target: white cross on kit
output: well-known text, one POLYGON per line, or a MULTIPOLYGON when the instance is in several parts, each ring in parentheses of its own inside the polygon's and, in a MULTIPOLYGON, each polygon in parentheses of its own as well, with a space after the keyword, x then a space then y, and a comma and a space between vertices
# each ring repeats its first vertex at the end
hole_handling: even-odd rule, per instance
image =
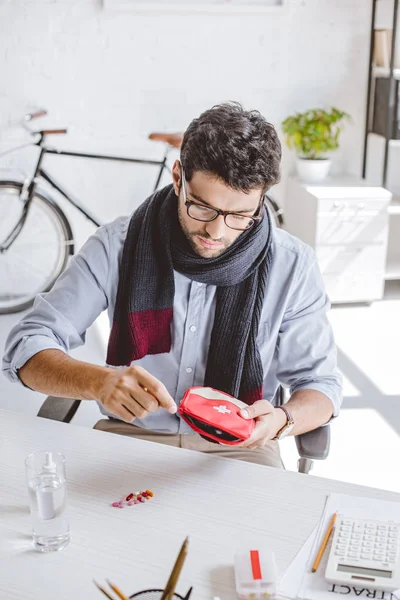
POLYGON ((223 405, 218 405, 220 406, 213 406, 213 409, 218 411, 219 413, 224 414, 229 414, 232 412, 227 407, 223 405))

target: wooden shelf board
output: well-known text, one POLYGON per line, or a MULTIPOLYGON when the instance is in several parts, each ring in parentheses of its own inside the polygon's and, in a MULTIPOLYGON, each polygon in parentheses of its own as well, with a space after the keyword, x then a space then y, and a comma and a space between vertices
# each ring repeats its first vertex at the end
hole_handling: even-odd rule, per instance
MULTIPOLYGON (((389 146, 396 147, 400 147, 400 139, 390 139, 389 142, 389 146)), ((382 139, 384 142, 385 138, 385 137, 375 132, 369 130, 368 135, 373 136, 377 136, 375 137, 382 139)))
MULTIPOLYGON (((390 73, 390 69, 386 67, 377 66, 373 66, 373 75, 376 77, 388 78, 390 73)), ((394 78, 400 80, 400 68, 395 68, 393 72, 394 78)))
POLYGON ((385 275, 385 280, 400 280, 400 257, 399 257, 397 262, 393 261, 387 264, 385 275))
POLYGON ((400 198, 399 196, 395 196, 390 203, 388 209, 389 214, 392 215, 400 215, 400 198))

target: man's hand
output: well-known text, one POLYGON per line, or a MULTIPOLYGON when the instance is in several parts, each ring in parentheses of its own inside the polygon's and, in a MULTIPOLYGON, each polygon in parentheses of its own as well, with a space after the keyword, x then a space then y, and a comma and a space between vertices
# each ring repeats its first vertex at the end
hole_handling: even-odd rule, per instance
POLYGON ((177 406, 164 385, 157 379, 140 366, 133 366, 123 369, 110 369, 103 380, 98 398, 106 410, 127 422, 131 422, 136 418, 145 418, 150 413, 155 413, 161 407, 173 415, 177 410, 177 406))
POLYGON ((240 415, 247 420, 252 418, 256 420, 256 425, 250 438, 237 446, 247 447, 251 449, 264 446, 267 442, 275 437, 279 431, 285 424, 287 420, 285 413, 281 410, 273 407, 269 401, 265 400, 259 400, 252 405, 240 411, 240 415))

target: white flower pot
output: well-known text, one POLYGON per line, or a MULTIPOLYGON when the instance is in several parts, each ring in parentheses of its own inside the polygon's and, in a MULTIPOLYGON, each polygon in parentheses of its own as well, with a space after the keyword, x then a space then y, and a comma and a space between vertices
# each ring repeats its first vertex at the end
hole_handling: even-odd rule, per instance
POLYGON ((330 170, 332 162, 329 158, 317 159, 308 159, 296 157, 296 165, 298 174, 301 180, 307 183, 313 183, 323 181, 327 176, 330 170))

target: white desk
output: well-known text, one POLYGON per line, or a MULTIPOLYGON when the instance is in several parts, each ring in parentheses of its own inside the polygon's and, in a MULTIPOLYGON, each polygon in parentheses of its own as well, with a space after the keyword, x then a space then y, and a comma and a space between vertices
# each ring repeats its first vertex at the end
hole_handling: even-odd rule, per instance
POLYGON ((216 594, 223 600, 231 600, 235 597, 232 565, 234 552, 242 545, 271 544, 276 553, 279 568, 283 571, 319 520, 327 492, 335 491, 400 501, 398 494, 338 482, 210 456, 37 418, 0 411, 0 598, 10 600, 101 600, 102 596, 92 584, 93 578, 103 583, 107 577, 128 593, 164 585, 181 544, 186 535, 190 535, 190 550, 177 590, 185 594, 190 584, 195 585, 192 599, 211 600, 216 594), (47 449, 66 454, 71 528, 71 543, 64 551, 43 556, 31 548, 30 525, 23 458, 31 452, 47 449), (156 496, 146 504, 118 509, 111 507, 111 502, 129 492, 145 488, 152 489, 156 496))

